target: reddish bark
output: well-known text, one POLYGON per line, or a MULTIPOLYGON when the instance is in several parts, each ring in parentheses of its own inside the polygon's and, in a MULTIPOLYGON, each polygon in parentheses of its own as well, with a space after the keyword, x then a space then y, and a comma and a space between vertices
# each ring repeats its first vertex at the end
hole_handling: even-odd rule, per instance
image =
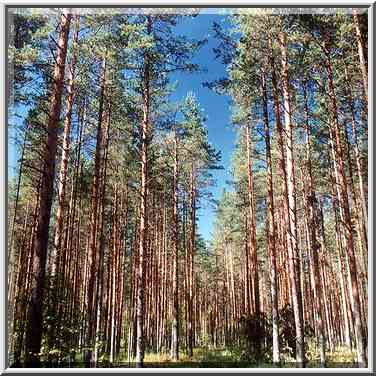
POLYGON ((46 147, 44 151, 43 170, 41 185, 41 190, 39 199, 40 205, 38 224, 36 233, 35 250, 33 261, 33 273, 31 287, 31 299, 29 308, 26 335, 25 351, 28 365, 34 366, 39 364, 40 360, 39 356, 41 345, 43 319, 42 321, 43 304, 45 271, 48 243, 53 191, 58 134, 58 128, 60 117, 62 93, 63 89, 66 55, 68 42, 69 29, 72 15, 65 13, 60 16, 60 30, 53 79, 53 85, 51 96, 47 134, 46 147))

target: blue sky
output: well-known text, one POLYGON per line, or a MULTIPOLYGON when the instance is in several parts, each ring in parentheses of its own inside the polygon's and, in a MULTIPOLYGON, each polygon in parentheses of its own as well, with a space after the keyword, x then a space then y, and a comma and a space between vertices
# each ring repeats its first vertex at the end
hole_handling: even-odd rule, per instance
MULTIPOLYGON (((194 18, 185 18, 176 28, 176 33, 198 39, 208 38, 208 43, 204 45, 194 58, 194 62, 205 68, 205 72, 189 74, 185 73, 177 73, 172 77, 172 81, 178 81, 178 86, 171 99, 179 102, 190 91, 194 93, 207 119, 206 125, 208 130, 209 140, 216 150, 220 150, 222 157, 221 164, 224 169, 212 171, 216 185, 209 189, 215 199, 219 199, 223 189, 226 185, 226 181, 231 180, 230 170, 230 161, 234 146, 236 136, 230 122, 230 98, 224 95, 220 95, 207 88, 203 87, 203 82, 215 80, 226 76, 225 66, 219 61, 214 58, 213 48, 217 46, 218 41, 213 38, 212 26, 214 21, 221 23, 226 29, 230 26, 225 16, 216 14, 201 14, 194 18)), ((210 240, 215 217, 214 208, 206 202, 202 202, 198 215, 198 230, 205 240, 210 240)), ((8 169, 10 177, 14 174, 18 164, 18 148, 13 144, 14 130, 10 129, 9 135, 10 139, 8 169)), ((11 123, 20 123, 21 119, 10 118, 11 123)), ((25 114, 25 110, 20 113, 25 114)))
MULTIPOLYGON (((180 24, 176 28, 177 33, 186 35, 193 38, 202 39, 208 36, 208 43, 199 51, 193 61, 207 70, 203 73, 187 74, 182 73, 174 75, 173 80, 177 80, 179 84, 176 91, 172 97, 173 100, 181 100, 190 91, 194 92, 197 99, 207 118, 206 126, 208 130, 209 140, 216 149, 221 151, 222 157, 221 164, 225 169, 213 171, 213 175, 216 182, 214 187, 210 189, 215 199, 219 199, 223 189, 226 185, 226 181, 231 180, 230 169, 230 161, 232 153, 234 149, 236 135, 231 125, 231 119, 230 98, 224 95, 220 95, 207 88, 202 85, 204 81, 211 81, 226 76, 226 68, 219 60, 215 60, 213 49, 219 42, 213 38, 212 25, 214 21, 222 24, 224 28, 228 28, 230 25, 224 16, 213 14, 202 14, 194 18, 187 18, 180 24)), ((198 220, 199 232, 206 240, 210 240, 215 218, 214 208, 203 201, 202 208, 198 214, 198 220)))

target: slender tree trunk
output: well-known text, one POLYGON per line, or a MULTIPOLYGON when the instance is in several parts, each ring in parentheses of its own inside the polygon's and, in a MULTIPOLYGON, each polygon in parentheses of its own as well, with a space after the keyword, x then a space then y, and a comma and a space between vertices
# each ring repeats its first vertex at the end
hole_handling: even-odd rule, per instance
POLYGON ((75 89, 74 87, 75 83, 75 73, 77 57, 77 47, 79 28, 79 16, 76 16, 76 25, 73 40, 73 53, 71 62, 69 68, 69 78, 67 92, 68 93, 66 102, 67 112, 64 124, 63 140, 61 161, 60 164, 60 171, 58 183, 58 205, 56 213, 56 220, 54 242, 51 254, 51 277, 54 278, 56 273, 56 256, 59 252, 62 238, 63 222, 63 217, 65 202, 65 196, 69 156, 70 138, 70 133, 72 118, 75 89))
POLYGON ((117 184, 115 184, 114 191, 114 199, 113 222, 113 241, 111 259, 111 263, 110 261, 111 268, 108 273, 111 273, 111 296, 109 301, 111 309, 110 322, 111 322, 110 329, 110 363, 112 364, 114 360, 114 351, 115 343, 114 345, 115 335, 115 319, 116 297, 116 267, 118 255, 118 193, 118 189, 117 184))
POLYGON ((286 132, 286 172, 287 184, 288 206, 290 225, 290 230, 288 233, 288 239, 290 253, 289 257, 291 261, 295 276, 295 286, 292 285, 292 293, 293 305, 296 328, 296 359, 299 366, 304 366, 304 335, 303 318, 302 299, 300 287, 299 258, 299 254, 297 240, 296 196, 295 171, 295 164, 293 150, 293 135, 292 112, 290 100, 287 49, 286 35, 282 32, 279 36, 282 58, 282 87, 284 106, 284 112, 286 132))
POLYGON ((188 251, 188 332, 188 356, 191 358, 193 355, 193 340, 194 335, 193 330, 194 320, 193 316, 194 282, 194 255, 195 251, 196 223, 196 203, 195 172, 195 168, 191 165, 190 180, 190 213, 191 217, 190 220, 191 224, 189 244, 188 251))
MULTIPOLYGON (((141 189, 140 212, 139 243, 139 255, 137 277, 137 291, 136 314, 137 327, 136 346, 136 367, 139 368, 143 366, 144 352, 144 314, 145 302, 144 298, 145 276, 145 263, 144 259, 146 255, 147 251, 148 223, 147 203, 148 183, 148 148, 150 135, 149 124, 150 96, 150 66, 149 57, 145 55, 145 63, 143 75, 143 118, 141 126, 140 143, 141 141, 141 189)), ((147 16, 147 29, 149 36, 152 31, 152 21, 151 16, 147 16)))
MULTIPOLYGON (((94 353, 93 355, 95 363, 98 361, 99 343, 100 338, 99 336, 102 313, 104 282, 104 268, 105 246, 105 239, 104 235, 105 221, 106 191, 107 172, 110 135, 111 119, 111 103, 108 103, 107 114, 104 155, 102 159, 101 165, 103 165, 103 170, 101 179, 100 196, 101 199, 100 206, 99 245, 99 259, 97 265, 98 275, 95 296, 96 296, 95 301, 97 302, 96 315, 93 319, 96 321, 96 330, 93 335, 95 338, 94 353)), ((110 99, 111 95, 109 95, 110 99)))
POLYGON ((68 41, 69 29, 72 15, 65 13, 61 15, 59 27, 60 31, 53 78, 53 86, 52 90, 47 131, 47 142, 44 154, 44 161, 41 185, 38 225, 36 233, 35 252, 33 260, 33 273, 31 289, 31 298, 28 315, 28 319, 26 331, 26 346, 25 350, 26 354, 27 364, 31 366, 37 366, 40 361, 40 354, 43 326, 43 306, 44 284, 46 262, 53 191, 58 134, 58 129, 61 107, 61 102, 64 79, 65 64, 68 41))
POLYGON ((316 229, 318 229, 320 225, 318 215, 318 203, 316 198, 316 194, 314 190, 314 186, 312 170, 311 147, 311 130, 309 122, 309 116, 308 99, 306 87, 304 85, 304 104, 306 140, 306 167, 308 186, 306 189, 306 208, 308 213, 310 253, 310 261, 312 265, 313 275, 313 287, 315 307, 317 316, 316 321, 317 326, 320 351, 320 360, 322 364, 325 364, 325 337, 323 325, 323 317, 322 298, 321 294, 322 290, 319 268, 319 256, 320 246, 317 238, 316 229))
POLYGON ((248 208, 249 212, 249 247, 251 262, 251 274, 253 277, 254 310, 256 317, 257 332, 256 337, 257 337, 256 344, 256 357, 259 361, 261 354, 260 331, 259 319, 260 311, 259 277, 257 254, 256 229, 255 202, 254 192, 253 175, 252 167, 253 163, 251 156, 251 152, 252 144, 250 130, 250 125, 248 122, 245 127, 246 137, 247 163, 248 192, 249 206, 248 208))
POLYGON ((102 71, 99 108, 98 117, 98 122, 96 138, 96 145, 94 165, 94 174, 92 187, 91 202, 92 204, 90 216, 90 225, 88 249, 88 269, 87 292, 86 302, 88 322, 87 323, 87 345, 89 348, 86 355, 86 363, 89 367, 94 361, 94 348, 96 319, 95 284, 97 277, 97 242, 98 224, 100 196, 101 177, 100 179, 101 170, 102 131, 102 127, 104 112, 104 105, 106 86, 106 58, 103 58, 102 63, 102 71))
POLYGON ((8 353, 12 353, 14 349, 14 327, 15 318, 14 315, 15 302, 14 301, 17 294, 16 290, 17 288, 16 282, 18 277, 23 247, 17 256, 13 250, 15 239, 15 233, 18 210, 20 191, 23 172, 24 168, 25 152, 29 125, 27 125, 24 134, 24 138, 21 151, 20 163, 18 173, 16 194, 14 208, 14 212, 10 235, 10 243, 8 253, 9 267, 8 284, 8 325, 10 338, 9 345, 9 349, 8 353))
POLYGON ((278 300, 277 270, 276 261, 275 221, 274 220, 275 214, 274 210, 273 187, 273 181, 272 162, 271 149, 270 134, 268 110, 268 103, 265 72, 262 72, 263 111, 264 121, 265 144, 267 168, 267 214, 268 222, 267 226, 268 242, 268 249, 269 263, 271 296, 272 312, 272 329, 273 351, 273 362, 277 364, 280 362, 279 345, 279 333, 278 300))
MULTIPOLYGON (((70 132, 72 119, 74 99, 75 90, 74 86, 75 82, 75 72, 77 56, 77 47, 79 28, 79 16, 76 16, 76 25, 73 40, 73 53, 69 68, 69 74, 66 104, 67 112, 64 123, 62 153, 60 165, 60 169, 58 183, 58 205, 56 213, 55 226, 54 244, 51 251, 51 255, 49 260, 51 284, 50 287, 50 293, 52 297, 52 301, 50 303, 52 306, 52 316, 55 317, 57 304, 59 297, 59 289, 57 289, 57 277, 56 272, 58 267, 57 263, 58 259, 57 255, 59 255, 61 248, 63 229, 63 216, 65 209, 65 197, 67 177, 70 141, 70 132)), ((50 324, 49 333, 49 346, 52 350, 54 346, 54 333, 56 325, 54 321, 50 324)))
POLYGON ((287 139, 286 152, 286 162, 285 159, 285 154, 284 137, 280 114, 277 80, 275 72, 275 66, 271 38, 269 38, 270 62, 271 66, 274 106, 276 121, 276 126, 279 137, 278 141, 281 156, 280 159, 280 166, 283 174, 284 186, 284 197, 285 219, 287 230, 287 244, 288 258, 289 278, 296 333, 296 360, 298 366, 304 366, 304 345, 302 304, 299 281, 300 280, 295 261, 293 261, 298 259, 297 253, 296 232, 295 184, 294 162, 292 148, 292 129, 290 101, 288 86, 288 75, 286 38, 282 33, 280 42, 282 51, 283 88, 287 139))
POLYGON ((173 296, 172 319, 171 358, 174 360, 178 360, 179 356, 179 294, 178 287, 179 283, 178 276, 178 143, 177 136, 175 130, 174 151, 173 182, 173 287, 173 296))
POLYGON ((35 197, 34 209, 31 216, 31 224, 26 227, 21 245, 22 253, 20 254, 19 271, 17 276, 15 296, 14 331, 15 338, 14 339, 14 348, 13 355, 14 365, 19 365, 20 363, 25 333, 25 319, 27 307, 26 300, 28 296, 28 282, 30 279, 30 272, 34 251, 35 231, 37 224, 39 204, 38 198, 40 193, 40 180, 37 185, 37 190, 35 197), (26 260, 23 262, 20 260, 26 260))
POLYGON ((357 41, 359 58, 361 71, 362 73, 363 84, 365 99, 366 103, 368 100, 368 72, 366 56, 365 52, 365 48, 363 39, 362 34, 360 29, 358 11, 355 9, 353 9, 353 18, 356 37, 357 41))
MULTIPOLYGON (((347 90, 348 98, 348 102, 351 115, 351 126, 353 142, 355 154, 356 161, 357 173, 359 181, 359 186, 361 201, 361 210, 363 222, 362 231, 363 229, 364 242, 366 246, 365 248, 368 249, 368 219, 367 202, 365 192, 365 187, 363 175, 363 165, 362 161, 359 147, 358 132, 356 126, 356 120, 351 84, 347 70, 345 66, 345 75, 347 90)), ((368 267, 367 258, 365 258, 365 270, 368 267)))
POLYGON ((367 361, 364 343, 363 331, 361 319, 361 312, 356 263, 354 249, 354 243, 348 197, 348 190, 344 164, 343 151, 338 120, 338 116, 337 103, 334 89, 333 76, 333 70, 331 60, 331 47, 328 42, 324 42, 324 51, 326 55, 326 69, 328 76, 328 94, 330 98, 332 109, 333 125, 333 142, 335 158, 335 162, 338 167, 338 185, 340 195, 339 199, 341 208, 341 215, 345 234, 347 254, 349 265, 349 271, 351 282, 351 290, 353 301, 353 305, 355 324, 355 331, 357 347, 358 362, 360 366, 364 367, 367 361))

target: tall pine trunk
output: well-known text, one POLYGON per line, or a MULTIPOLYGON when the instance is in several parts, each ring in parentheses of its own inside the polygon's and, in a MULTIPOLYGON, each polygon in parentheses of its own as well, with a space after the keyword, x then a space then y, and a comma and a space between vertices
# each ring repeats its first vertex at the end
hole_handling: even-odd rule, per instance
POLYGON ((68 166, 70 139, 70 132, 72 120, 73 109, 75 89, 74 87, 75 83, 75 74, 77 55, 77 47, 79 27, 79 16, 76 16, 76 26, 73 41, 73 53, 69 68, 69 78, 67 90, 66 109, 67 113, 66 114, 64 125, 62 153, 60 165, 60 170, 58 182, 58 205, 56 213, 56 220, 54 241, 54 245, 51 254, 51 277, 54 278, 56 273, 57 268, 56 261, 57 261, 56 256, 59 252, 62 240, 63 218, 65 203, 65 196, 68 166))
POLYGON ((262 72, 262 78, 263 108, 264 124, 265 146, 267 169, 267 218, 268 222, 267 226, 268 242, 269 269, 270 271, 270 281, 272 312, 272 330, 273 352, 273 363, 279 363, 280 359, 279 346, 279 333, 278 300, 277 272, 276 255, 276 239, 274 203, 273 192, 273 181, 272 160, 271 151, 270 132, 268 110, 268 102, 266 82, 266 76, 264 72, 262 72))
MULTIPOLYGON (((253 279, 254 312, 256 321, 256 359, 260 361, 261 355, 260 316, 260 305, 259 282, 259 275, 257 255, 256 228, 255 201, 255 197, 253 179, 253 171, 252 169, 253 163, 251 155, 252 151, 252 141, 249 121, 245 126, 246 138, 247 162, 248 194, 249 206, 248 208, 249 220, 249 233, 248 237, 249 241, 249 247, 251 263, 251 275, 253 279)), ((236 303, 235 296, 234 298, 234 306, 236 303)))
POLYGON ((358 49, 358 53, 362 75, 364 92, 365 97, 365 101, 368 101, 368 73, 367 62, 366 58, 364 42, 362 34, 360 28, 358 12, 356 9, 353 9, 353 19, 358 49))
POLYGON ((314 300, 317 317, 316 320, 319 343, 320 351, 320 360, 322 364, 325 364, 325 338, 323 324, 322 289, 319 268, 319 256, 320 246, 316 232, 320 225, 318 214, 318 204, 314 187, 312 169, 311 146, 311 131, 309 121, 309 114, 307 88, 304 85, 304 104, 305 120, 306 142, 306 167, 308 186, 305 193, 306 199, 306 210, 308 214, 309 241, 310 261, 312 265, 313 277, 313 284, 314 300))
POLYGON ((103 58, 102 62, 101 83, 99 103, 98 120, 96 139, 96 145, 94 161, 94 173, 92 186, 91 201, 90 224, 88 250, 88 267, 87 294, 86 298, 87 314, 87 337, 86 339, 88 348, 89 348, 86 354, 86 363, 88 366, 94 362, 94 338, 96 322, 95 318, 96 314, 95 287, 95 283, 97 279, 97 256, 98 251, 97 246, 98 222, 100 201, 101 169, 102 132, 102 127, 104 112, 104 105, 106 86, 106 58, 103 58))
POLYGON ((296 330, 296 359, 298 366, 304 366, 304 338, 303 315, 302 299, 300 286, 299 255, 297 240, 296 194, 295 171, 295 165, 293 149, 293 133, 292 112, 289 87, 288 64, 286 35, 283 31, 279 36, 282 58, 282 88, 284 108, 284 112, 286 135, 286 171, 288 207, 287 207, 290 226, 288 233, 288 246, 289 254, 290 274, 294 269, 292 279, 292 294, 293 306, 296 330))
POLYGON ((340 206, 341 208, 341 217, 344 229, 349 268, 349 272, 351 283, 351 292, 353 300, 353 311, 355 323, 355 333, 356 339, 358 363, 364 367, 367 361, 364 343, 363 330, 361 319, 361 312, 358 281, 357 276, 357 271, 354 248, 354 242, 349 204, 347 178, 345 172, 345 166, 343 154, 343 149, 338 118, 337 102, 334 87, 333 69, 331 59, 331 45, 327 38, 324 42, 324 52, 326 56, 325 66, 328 77, 328 94, 330 99, 332 110, 333 148, 335 160, 337 167, 337 180, 340 206))
MULTIPOLYGON (((146 55, 143 76, 143 118, 140 131, 141 171, 141 187, 139 236, 138 266, 137 275, 136 310, 136 367, 139 368, 143 366, 144 354, 144 318, 145 302, 144 298, 145 276, 145 257, 147 253, 148 219, 147 206, 148 184, 148 163, 149 131, 150 91, 150 67, 149 56, 146 55)), ((147 16, 147 31, 150 36, 152 30, 152 21, 151 16, 147 16)))
MULTIPOLYGON (((77 55, 77 47, 79 28, 79 16, 76 16, 76 25, 73 40, 73 53, 69 68, 69 77, 67 90, 66 109, 67 113, 65 118, 64 125, 63 137, 62 152, 58 182, 58 205, 56 213, 55 226, 54 243, 51 251, 51 255, 49 260, 50 270, 50 276, 51 280, 50 284, 50 293, 52 298, 51 302, 52 316, 56 318, 56 309, 59 293, 56 280, 58 277, 56 273, 58 269, 57 261, 61 248, 63 229, 63 217, 65 209, 65 199, 68 165, 70 141, 70 132, 72 120, 73 109, 75 89, 74 87, 75 81, 75 74, 77 55)), ((48 337, 50 346, 52 348, 54 344, 55 319, 50 325, 48 337)))
MULTIPOLYGON (((364 169, 362 161, 359 142, 358 135, 358 131, 356 125, 356 119, 353 96, 352 91, 350 78, 348 74, 347 68, 345 66, 345 79, 347 90, 347 100, 351 116, 351 126, 354 149, 355 153, 356 163, 356 168, 359 182, 359 186, 361 202, 361 209, 363 224, 363 236, 365 237, 364 242, 367 249, 368 241, 368 218, 367 203, 365 191, 365 185, 363 175, 364 169)), ((366 265, 367 269, 367 260, 364 260, 366 265)))
POLYGON ((274 106, 276 128, 278 133, 278 142, 280 153, 280 168, 282 172, 283 180, 283 191, 284 221, 286 229, 286 242, 283 248, 287 247, 287 259, 289 274, 289 285, 291 293, 291 299, 293 308, 296 334, 296 358, 298 367, 304 365, 304 348, 302 304, 300 291, 299 276, 294 260, 298 259, 296 245, 296 223, 295 200, 295 182, 292 148, 292 131, 291 114, 288 85, 287 49, 285 37, 282 33, 280 42, 282 51, 283 81, 283 89, 284 99, 287 140, 287 144, 285 149, 284 133, 281 120, 277 77, 275 71, 275 66, 271 36, 269 39, 269 58, 272 77, 272 87, 274 106))
POLYGON ((179 308, 178 281, 179 283, 178 274, 178 145, 177 136, 175 130, 174 147, 173 181, 173 253, 173 287, 172 285, 173 293, 172 322, 171 349, 171 358, 174 360, 178 360, 179 356, 179 308))
MULTIPOLYGON (((28 131, 29 125, 27 125, 24 133, 24 137, 21 152, 20 162, 18 172, 16 194, 14 206, 14 211, 10 235, 10 243, 8 253, 9 267, 8 284, 8 325, 10 337, 9 344, 9 349, 8 353, 11 354, 14 348, 14 337, 18 335, 14 332, 14 324, 17 319, 14 312, 18 310, 17 309, 15 300, 17 296, 17 280, 19 276, 21 266, 21 262, 25 247, 22 247, 18 254, 13 250, 15 240, 16 226, 21 185, 24 168, 26 143, 28 135, 28 131)), ((21 234, 25 234, 24 230, 21 234)))
POLYGON ((60 116, 62 95, 64 80, 66 55, 67 49, 70 24, 72 15, 67 13, 61 14, 59 27, 60 29, 53 78, 53 84, 47 129, 47 138, 43 158, 43 168, 41 184, 41 190, 39 199, 40 203, 38 222, 36 233, 35 250, 32 269, 31 298, 28 313, 28 320, 26 330, 25 349, 26 361, 28 365, 35 366, 39 364, 40 360, 40 352, 43 328, 44 286, 45 271, 47 254, 52 201, 55 170, 55 162, 57 149, 58 131, 60 116))
POLYGON ((187 328, 188 350, 188 356, 191 358, 193 355, 194 329, 193 305, 194 303, 194 258, 195 248, 196 226, 196 198, 195 175, 195 169, 193 165, 191 166, 190 177, 190 226, 191 224, 188 251, 187 269, 188 274, 187 278, 188 286, 188 301, 187 328))

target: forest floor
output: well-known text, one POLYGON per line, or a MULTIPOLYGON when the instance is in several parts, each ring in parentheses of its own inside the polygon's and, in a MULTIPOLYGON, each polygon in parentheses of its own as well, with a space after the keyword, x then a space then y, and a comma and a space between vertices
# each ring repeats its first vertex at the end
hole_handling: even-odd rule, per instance
MULTIPOLYGON (((180 353, 179 361, 172 361, 168 353, 161 354, 151 353, 145 354, 145 367, 173 367, 181 368, 185 367, 198 368, 265 368, 281 367, 286 368, 295 367, 294 359, 290 357, 284 357, 279 367, 270 362, 262 362, 258 363, 246 360, 244 360, 245 351, 238 348, 218 348, 212 349, 201 347, 203 348, 195 348, 193 352, 193 357, 189 358, 185 353, 180 353)), ((327 362, 325 367, 332 368, 350 368, 357 367, 356 360, 356 353, 344 347, 340 347, 331 352, 327 352, 327 362)), ((316 351, 312 351, 307 354, 309 360, 305 367, 312 368, 322 367, 319 361, 319 355, 316 351)))
MULTIPOLYGON (((169 353, 145 353, 144 368, 295 368, 296 366, 294 358, 282 354, 280 366, 275 365, 266 359, 260 362, 250 361, 246 359, 248 354, 242 349, 238 347, 218 348, 199 347, 193 349, 193 357, 191 358, 183 351, 180 352, 178 361, 171 361, 169 353)), ((357 368, 355 352, 345 347, 338 347, 334 351, 326 353, 327 361, 325 365, 326 368, 357 368)), ((136 364, 133 362, 129 363, 125 355, 113 364, 110 364, 107 357, 103 356, 97 364, 97 368, 133 368, 136 364)), ((42 367, 73 368, 78 368, 85 367, 81 353, 76 355, 75 361, 65 361, 52 364, 42 363, 42 367)), ((323 368, 319 361, 319 354, 315 349, 311 350, 309 346, 306 353, 308 361, 305 366, 308 368, 323 368)))

